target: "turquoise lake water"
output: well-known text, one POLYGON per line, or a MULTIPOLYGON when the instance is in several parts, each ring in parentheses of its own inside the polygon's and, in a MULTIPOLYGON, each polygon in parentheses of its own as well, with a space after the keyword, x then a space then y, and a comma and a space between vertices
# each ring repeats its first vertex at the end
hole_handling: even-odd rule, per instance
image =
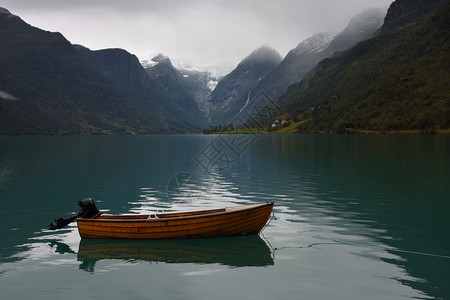
POLYGON ((71 136, 45 137, 0 137, 0 299, 349 299, 450 299, 450 137, 409 135, 395 136, 283 135, 248 135, 71 136), (56 217, 67 217, 78 211, 77 200, 92 196, 101 212, 115 214, 194 210, 275 201, 275 217, 259 236, 190 240, 146 241, 114 241, 80 240, 75 223, 57 231, 47 231, 48 224, 56 217))

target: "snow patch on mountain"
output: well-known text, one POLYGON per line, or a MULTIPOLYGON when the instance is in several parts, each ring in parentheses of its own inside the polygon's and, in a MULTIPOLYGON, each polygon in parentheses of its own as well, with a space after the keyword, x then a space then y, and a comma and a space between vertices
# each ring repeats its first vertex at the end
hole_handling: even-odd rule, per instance
POLYGON ((212 78, 219 79, 225 76, 231 72, 237 65, 229 63, 222 62, 211 64, 203 64, 195 65, 190 61, 186 59, 174 59, 173 64, 175 68, 182 72, 185 71, 190 72, 194 71, 203 73, 204 72, 208 72, 208 75, 212 78))
POLYGON ((210 80, 207 82, 207 86, 212 92, 215 89, 218 83, 218 81, 216 80, 210 80))
POLYGON ((159 54, 148 56, 151 58, 147 58, 140 61, 141 65, 145 68, 151 68, 155 66, 159 63, 165 61, 170 61, 170 59, 169 57, 162 54, 163 53, 157 53, 159 54))
POLYGON ((140 62, 142 66, 146 69, 146 68, 150 68, 155 66, 160 62, 156 62, 152 60, 141 60, 140 62))
POLYGON ((19 99, 17 98, 12 95, 7 93, 0 90, 0 99, 11 101, 16 101, 19 99))
POLYGON ((324 33, 317 33, 303 41, 294 49, 292 50, 292 54, 300 55, 301 54, 308 54, 317 53, 327 48, 336 35, 336 33, 326 32, 322 32, 324 33))

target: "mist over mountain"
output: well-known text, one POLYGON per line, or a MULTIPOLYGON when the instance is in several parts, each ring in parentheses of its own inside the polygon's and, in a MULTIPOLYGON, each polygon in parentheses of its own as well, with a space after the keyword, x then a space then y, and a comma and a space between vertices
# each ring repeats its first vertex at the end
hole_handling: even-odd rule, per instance
POLYGON ((211 118, 224 125, 236 118, 240 121, 247 119, 250 114, 247 110, 255 106, 259 105, 258 101, 274 101, 292 84, 299 81, 309 72, 322 60, 333 55, 335 52, 345 50, 355 45, 359 42, 372 37, 382 24, 386 13, 385 9, 372 8, 363 11, 352 18, 344 30, 337 34, 327 32, 316 34, 301 42, 296 48, 292 49, 278 65, 263 76, 259 77, 257 81, 253 85, 249 85, 245 80, 238 79, 231 82, 226 81, 220 82, 217 87, 221 93, 215 91, 212 95, 211 100, 213 107, 213 112, 217 111, 217 115, 223 115, 223 112, 230 107, 229 103, 233 103, 236 107, 227 110, 224 118, 217 117, 211 118), (223 91, 221 90, 224 86, 228 88, 223 91), (236 90, 244 90, 238 94, 236 90), (233 84, 233 88, 229 87, 233 84))
POLYGON ((369 8, 356 15, 351 19, 346 27, 338 34, 336 36, 330 44, 327 50, 329 53, 334 54, 334 52, 341 51, 345 50, 353 46, 362 41, 372 38, 379 28, 383 25, 384 19, 386 15, 386 8, 369 8))
POLYGON ((449 4, 443 0, 395 0, 388 9, 367 9, 351 19, 345 29, 338 33, 323 32, 315 34, 301 42, 283 58, 277 51, 267 46, 260 47, 246 57, 226 76, 220 77, 216 73, 227 69, 222 66, 201 68, 178 62, 174 65, 170 58, 161 54, 140 63, 136 56, 122 49, 106 49, 93 51, 80 45, 73 45, 59 33, 48 32, 29 25, 6 9, 0 7, 0 134, 106 134, 198 131, 212 125, 242 124, 252 117, 251 107, 261 107, 263 100, 272 102, 282 109, 285 118, 300 132, 354 132, 358 130, 380 131, 417 129, 430 131, 449 127, 449 50, 449 4))
POLYGON ((236 66, 235 64, 224 62, 218 62, 211 64, 193 65, 189 60, 185 60, 181 59, 182 60, 174 60, 173 63, 174 67, 182 72, 185 71, 194 71, 202 73, 207 73, 209 77, 213 80, 219 80, 230 73, 236 66))

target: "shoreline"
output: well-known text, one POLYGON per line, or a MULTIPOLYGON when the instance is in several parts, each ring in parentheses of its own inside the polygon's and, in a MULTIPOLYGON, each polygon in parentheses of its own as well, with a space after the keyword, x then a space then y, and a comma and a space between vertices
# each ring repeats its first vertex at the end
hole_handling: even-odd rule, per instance
POLYGON ((201 131, 191 132, 186 131, 182 132, 165 132, 143 133, 127 132, 129 133, 90 133, 82 134, 76 133, 72 134, 68 133, 62 134, 13 134, 9 135, 0 134, 0 137, 29 136, 130 136, 137 135, 135 136, 156 135, 206 135, 229 134, 271 134, 276 135, 280 134, 301 135, 317 134, 326 135, 450 135, 450 129, 431 129, 421 130, 417 129, 403 130, 391 130, 381 131, 361 129, 355 129, 347 128, 345 133, 341 133, 320 131, 304 132, 300 132, 297 130, 292 128, 284 131, 282 127, 280 130, 268 131, 253 129, 237 129, 224 131, 202 132, 201 131))
POLYGON ((222 131, 203 133, 204 134, 291 134, 293 135, 298 134, 302 134, 306 135, 310 134, 337 135, 394 135, 450 135, 450 129, 433 129, 421 130, 417 129, 405 130, 392 130, 380 131, 360 129, 346 129, 346 133, 327 132, 323 131, 305 132, 299 132, 296 130, 289 130, 291 131, 284 130, 272 131, 254 130, 245 130, 222 131))

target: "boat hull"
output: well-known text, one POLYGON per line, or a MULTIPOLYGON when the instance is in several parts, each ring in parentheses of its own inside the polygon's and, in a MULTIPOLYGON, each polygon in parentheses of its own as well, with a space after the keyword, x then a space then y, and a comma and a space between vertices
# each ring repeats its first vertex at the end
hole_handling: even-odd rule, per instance
POLYGON ((273 208, 273 202, 262 204, 250 205, 214 210, 179 213, 157 214, 158 219, 147 219, 148 215, 108 216, 101 216, 94 219, 84 218, 78 218, 77 221, 79 233, 82 238, 109 239, 177 239, 202 238, 250 235, 257 234, 263 229, 269 218, 273 208))

